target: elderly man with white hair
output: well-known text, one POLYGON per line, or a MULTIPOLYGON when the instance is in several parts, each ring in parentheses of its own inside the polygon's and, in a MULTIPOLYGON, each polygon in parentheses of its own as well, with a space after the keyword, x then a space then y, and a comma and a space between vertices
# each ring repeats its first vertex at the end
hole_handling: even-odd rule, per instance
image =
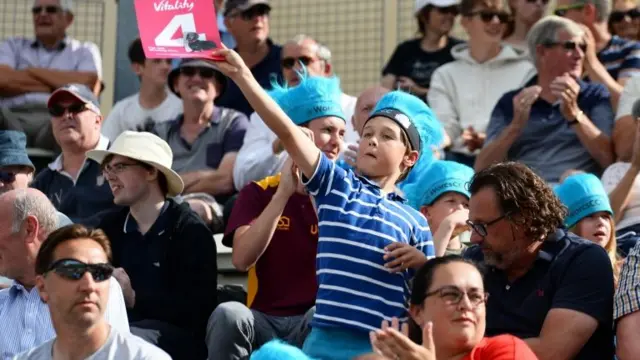
POLYGON ((538 22, 530 31, 527 40, 530 53, 533 57, 538 74, 522 88, 505 93, 495 106, 488 126, 486 142, 476 161, 475 167, 477 171, 485 168, 493 163, 508 160, 519 161, 534 169, 549 183, 557 183, 566 170, 573 169, 599 174, 614 161, 611 138, 614 116, 610 100, 610 94, 605 85, 581 81, 586 46, 583 28, 571 20, 555 16, 550 16, 538 22))
POLYGON ((0 130, 16 130, 25 132, 28 137, 28 146, 49 149, 57 149, 51 129, 47 103, 50 94, 56 89, 70 83, 78 83, 86 86, 97 95, 100 91, 102 64, 99 48, 93 43, 76 40, 66 34, 74 19, 72 0, 35 0, 31 9, 33 20, 35 38, 13 37, 0 44, 0 130))
MULTIPOLYGON (((257 181, 279 172, 287 158, 276 135, 268 129, 262 119, 254 112, 250 117, 250 124, 245 135, 244 144, 238 153, 234 167, 233 174, 235 188, 239 191, 246 185, 253 181, 257 181)), ((322 76, 327 77, 333 75, 333 68, 331 62, 331 51, 324 45, 309 36, 300 34, 294 37, 283 46, 282 55, 282 71, 284 79, 289 86, 295 86, 299 84, 299 75, 303 70, 303 66, 309 76, 322 76)), ((356 98, 343 93, 341 99, 342 108, 348 120, 352 117, 355 108, 356 98)), ((347 122, 347 126, 344 138, 346 142, 354 143, 358 140, 358 135, 351 122, 347 122)))

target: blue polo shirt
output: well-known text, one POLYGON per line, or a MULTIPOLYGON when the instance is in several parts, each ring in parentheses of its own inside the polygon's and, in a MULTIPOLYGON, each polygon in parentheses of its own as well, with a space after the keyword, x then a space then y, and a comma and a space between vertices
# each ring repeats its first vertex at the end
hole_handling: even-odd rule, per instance
MULTIPOLYGON (((557 183, 564 172, 569 169, 576 169, 600 175, 603 170, 597 162, 593 159, 579 139, 575 130, 561 114, 559 104, 551 104, 540 98, 532 105, 530 117, 521 135, 513 144, 506 155, 509 160, 522 162, 533 169, 548 182, 557 183)), ((614 123, 614 113, 611 107, 609 91, 601 84, 579 81, 580 91, 578 98, 578 106, 593 123, 598 128, 607 136, 611 136, 614 123)), ((513 99, 523 88, 505 93, 494 108, 487 130, 486 146, 498 137, 511 122, 514 116, 513 99)), ((538 84, 536 75, 525 87, 538 84)))
POLYGON ((345 327, 366 333, 379 328, 382 321, 396 317, 406 322, 408 300, 410 296, 410 283, 415 271, 411 270, 392 274, 384 265, 385 246, 395 242, 401 242, 414 246, 430 258, 435 256, 431 233, 426 220, 421 214, 404 203, 404 199, 395 193, 383 194, 378 186, 364 178, 356 176, 352 171, 346 171, 322 154, 312 177, 305 182, 306 189, 314 198, 318 214, 319 239, 316 266, 319 287, 316 300, 316 310, 311 326, 326 327, 345 327))
POLYGON ((613 78, 617 80, 621 78, 635 76, 640 70, 640 42, 624 39, 614 35, 605 48, 598 53, 598 58, 613 78))
MULTIPOLYGON (((486 336, 494 336, 502 334, 511 334, 523 339, 538 337, 548 312, 553 309, 567 309, 586 314, 598 321, 597 329, 574 360, 592 360, 613 359, 614 353, 612 312, 613 308, 614 285, 612 265, 603 247, 560 229, 545 240, 533 266, 526 274, 513 282, 509 282, 504 271, 490 266, 485 276, 485 285, 489 295, 486 310, 486 336)), ((484 258, 481 248, 473 245, 464 253, 464 257, 482 263, 484 258)))
MULTIPOLYGON (((281 61, 281 55, 282 47, 273 43, 270 39, 268 42, 270 49, 266 57, 260 62, 251 68, 252 75, 264 89, 271 89, 271 83, 274 78, 279 82, 282 80, 281 61)), ((254 112, 252 108, 234 81, 228 79, 226 88, 223 94, 214 101, 216 105, 236 110, 242 112, 248 117, 254 112)))

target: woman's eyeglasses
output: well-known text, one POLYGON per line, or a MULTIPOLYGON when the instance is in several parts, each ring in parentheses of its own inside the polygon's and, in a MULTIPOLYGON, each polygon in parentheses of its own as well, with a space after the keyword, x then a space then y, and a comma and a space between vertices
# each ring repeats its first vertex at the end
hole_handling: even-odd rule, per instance
POLYGON ((114 270, 113 266, 107 263, 91 264, 87 264, 75 259, 61 259, 52 264, 47 271, 48 272, 52 271, 64 278, 69 280, 76 281, 82 278, 85 273, 89 272, 95 282, 102 282, 109 279, 112 275, 114 270))
POLYGON ((425 294, 425 299, 432 296, 436 295, 440 297, 445 304, 453 306, 460 304, 463 298, 466 296, 473 307, 477 307, 487 301, 489 293, 476 289, 472 289, 469 291, 464 291, 454 286, 444 286, 440 288, 425 294))

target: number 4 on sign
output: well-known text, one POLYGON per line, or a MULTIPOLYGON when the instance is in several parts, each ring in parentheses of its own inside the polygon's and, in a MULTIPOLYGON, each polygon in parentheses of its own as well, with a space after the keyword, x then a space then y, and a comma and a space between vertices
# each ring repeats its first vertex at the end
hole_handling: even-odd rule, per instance
MULTIPOLYGON (((183 35, 185 33, 193 33, 197 32, 196 29, 195 22, 193 14, 183 14, 174 16, 164 29, 161 31, 155 39, 155 46, 176 47, 183 47, 184 45, 187 51, 193 51, 185 46, 183 35), (180 28, 182 35, 179 38, 173 39, 173 37, 180 28)), ((202 40, 206 34, 198 34, 202 40)))

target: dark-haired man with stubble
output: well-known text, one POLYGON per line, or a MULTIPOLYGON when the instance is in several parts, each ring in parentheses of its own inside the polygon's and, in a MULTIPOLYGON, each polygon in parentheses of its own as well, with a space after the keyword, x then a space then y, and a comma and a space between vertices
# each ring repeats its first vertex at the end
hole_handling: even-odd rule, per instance
POLYGON ((71 225, 53 232, 42 245, 36 258, 35 270, 37 274, 36 283, 42 301, 48 304, 57 337, 15 358, 17 360, 80 359, 111 360, 165 360, 171 358, 161 350, 137 337, 127 333, 121 333, 107 323, 103 316, 109 296, 109 280, 114 270, 110 262, 111 250, 108 238, 101 230, 90 230, 81 225, 71 225))
POLYGON ((603 248, 562 229, 566 211, 545 181, 524 164, 508 162, 493 165, 477 173, 470 183, 469 225, 472 229, 471 242, 476 244, 465 252, 464 256, 487 265, 489 269, 486 275, 486 289, 491 295, 487 301, 486 336, 510 334, 523 338, 541 360, 578 359, 612 359, 614 354, 612 324, 614 285, 611 263, 603 248))

